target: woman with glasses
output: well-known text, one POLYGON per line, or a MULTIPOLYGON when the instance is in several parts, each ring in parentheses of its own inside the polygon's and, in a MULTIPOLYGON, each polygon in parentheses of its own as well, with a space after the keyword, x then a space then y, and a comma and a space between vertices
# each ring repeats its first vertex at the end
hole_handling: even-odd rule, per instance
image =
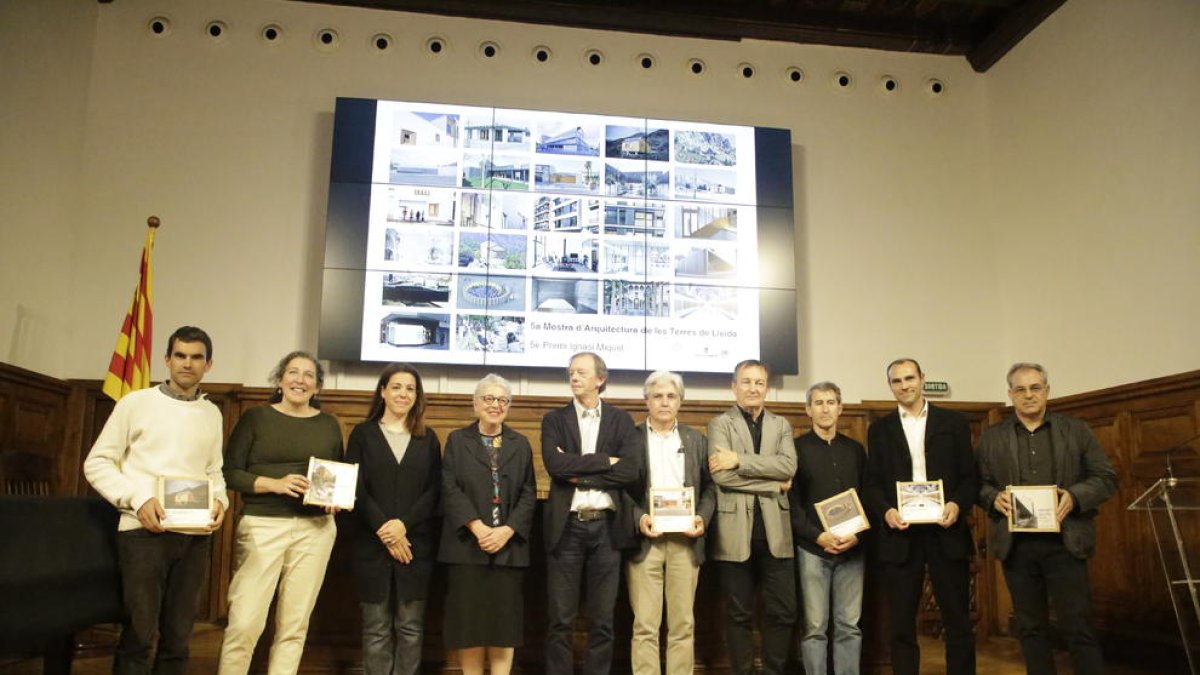
POLYGON ((311 614, 319 593, 336 536, 336 527, 332 514, 337 508, 306 505, 302 501, 310 486, 306 476, 310 458, 342 461, 342 437, 340 423, 331 415, 320 410, 316 396, 323 385, 324 369, 312 355, 297 350, 281 358, 269 377, 276 389, 269 404, 248 409, 240 418, 229 439, 224 458, 224 474, 228 487, 242 494, 243 507, 234 542, 234 572, 228 593, 229 613, 219 659, 219 675, 242 675, 248 672, 256 643, 264 629, 272 599, 276 599, 274 636, 267 667, 270 673, 296 673, 299 667, 311 614))
POLYGON ((424 422, 426 401, 420 374, 412 365, 395 363, 387 365, 379 377, 366 421, 354 427, 347 444, 346 461, 360 464, 356 509, 361 527, 355 545, 355 565, 362 615, 364 672, 368 675, 415 675, 420 669, 424 626, 425 600, 434 562, 442 465, 439 438, 424 422))
POLYGON ((473 401, 476 422, 450 433, 443 461, 442 486, 444 501, 444 520, 438 560, 447 564, 449 592, 446 599, 444 638, 447 648, 459 650, 459 658, 464 675, 482 675, 486 660, 492 675, 508 675, 512 669, 515 648, 523 643, 523 575, 530 562, 529 540, 536 498, 531 446, 525 437, 504 424, 511 401, 511 387, 504 378, 491 373, 477 383, 473 401))

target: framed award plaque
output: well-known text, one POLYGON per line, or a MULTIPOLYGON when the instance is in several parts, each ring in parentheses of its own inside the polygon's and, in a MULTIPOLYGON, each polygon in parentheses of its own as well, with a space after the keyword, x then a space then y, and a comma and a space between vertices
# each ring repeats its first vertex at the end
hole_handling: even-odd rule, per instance
POLYGON ((694 489, 690 487, 663 489, 653 487, 650 491, 650 514, 654 530, 658 532, 685 532, 693 529, 695 510, 694 489))
POLYGON ((943 481, 939 479, 935 481, 923 481, 897 482, 897 501, 899 514, 906 521, 911 524, 939 523, 943 516, 945 500, 943 481))
POLYGON ((352 510, 355 502, 359 465, 320 459, 311 456, 307 476, 309 483, 309 488, 303 499, 304 504, 338 508, 342 510, 352 510))
POLYGON ((824 530, 843 538, 871 528, 858 496, 854 487, 847 490, 815 504, 814 507, 824 530))
POLYGON ((209 532, 212 519, 213 494, 211 483, 207 476, 160 476, 158 480, 157 498, 164 511, 165 515, 161 523, 165 530, 188 533, 209 532))
POLYGON ((1010 513, 1008 521, 1009 530, 1013 532, 1060 532, 1060 524, 1057 517, 1058 501, 1058 487, 1053 485, 1029 486, 1010 486, 1006 488, 1010 498, 1010 513))

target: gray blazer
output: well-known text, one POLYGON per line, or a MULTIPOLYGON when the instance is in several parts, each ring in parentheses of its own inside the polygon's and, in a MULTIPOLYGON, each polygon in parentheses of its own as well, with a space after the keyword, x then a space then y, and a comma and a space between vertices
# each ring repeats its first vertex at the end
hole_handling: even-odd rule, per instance
MULTIPOLYGON (((1116 492, 1118 476, 1089 426, 1081 420, 1049 411, 1045 417, 1050 427, 1056 484, 1071 493, 1075 506, 1061 524, 1063 543, 1072 555, 1085 560, 1094 552, 1095 544, 1094 520, 1098 507, 1116 492)), ((988 542, 991 552, 998 560, 1005 560, 1011 548, 1012 540, 1004 515, 994 509, 995 498, 1006 486, 1017 483, 1019 474, 1018 459, 1018 436, 1013 430, 1018 418, 1010 417, 983 432, 976 452, 981 474, 980 501, 989 518, 988 542)))
POLYGON ((788 493, 781 491, 781 484, 794 478, 797 463, 791 427, 787 420, 764 409, 760 453, 755 455, 749 429, 737 405, 710 421, 708 428, 709 454, 719 449, 731 450, 740 454, 739 465, 736 469, 713 472, 713 479, 717 487, 717 507, 711 535, 711 558, 721 561, 742 562, 750 558, 754 504, 757 499, 771 554, 777 558, 794 558, 788 493))
MULTIPOLYGON (((694 563, 699 566, 704 562, 707 533, 711 527, 715 506, 715 490, 707 463, 708 451, 707 439, 701 433, 692 428, 680 423, 678 430, 685 456, 684 477, 685 487, 690 486, 694 488, 696 497, 696 514, 703 518, 706 534, 694 539, 692 546, 694 563)), ((631 510, 638 548, 633 550, 629 559, 633 562, 641 562, 646 556, 650 547, 650 540, 643 536, 637 528, 642 516, 649 513, 648 503, 650 482, 648 442, 643 445, 642 465, 646 467, 644 488, 638 492, 639 498, 635 499, 624 492, 624 498, 632 501, 631 510)), ((647 422, 637 425, 637 430, 645 439, 647 432, 647 422)))

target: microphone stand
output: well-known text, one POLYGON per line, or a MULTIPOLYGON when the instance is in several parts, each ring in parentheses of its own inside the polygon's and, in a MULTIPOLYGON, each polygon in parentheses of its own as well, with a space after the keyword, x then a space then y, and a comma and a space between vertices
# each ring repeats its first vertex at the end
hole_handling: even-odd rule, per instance
POLYGON ((1174 451, 1189 448, 1191 443, 1200 439, 1200 433, 1172 446, 1166 450, 1166 480, 1169 487, 1175 487, 1178 483, 1178 479, 1174 476, 1172 457, 1174 451))

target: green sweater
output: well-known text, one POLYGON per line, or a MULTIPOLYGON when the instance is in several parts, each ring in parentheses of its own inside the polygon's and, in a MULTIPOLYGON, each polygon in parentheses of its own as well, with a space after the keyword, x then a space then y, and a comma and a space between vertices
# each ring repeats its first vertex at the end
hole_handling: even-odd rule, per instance
POLYGON ((224 475, 228 487, 241 493, 244 501, 243 515, 282 517, 323 515, 324 511, 320 507, 302 505, 302 499, 271 493, 254 494, 254 484, 256 477, 280 478, 289 474, 307 475, 309 457, 341 461, 344 453, 340 425, 328 412, 305 418, 288 416, 276 410, 270 404, 246 410, 228 440, 224 461, 224 475))

